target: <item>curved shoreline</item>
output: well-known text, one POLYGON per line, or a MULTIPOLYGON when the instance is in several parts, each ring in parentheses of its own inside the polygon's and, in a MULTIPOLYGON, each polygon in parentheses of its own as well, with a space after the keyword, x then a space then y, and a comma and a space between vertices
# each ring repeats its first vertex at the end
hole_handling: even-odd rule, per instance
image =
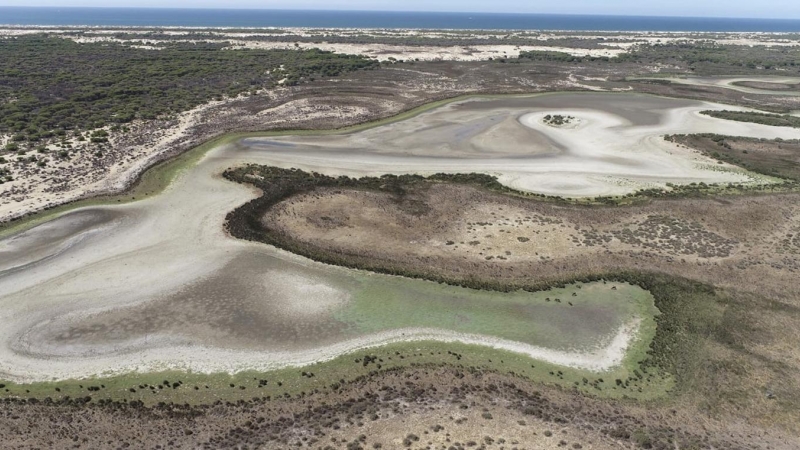
POLYGON ((220 146, 248 138, 302 135, 330 135, 355 133, 399 121, 405 120, 439 107, 455 102, 477 98, 524 97, 575 92, 565 91, 537 92, 521 94, 467 94, 434 101, 406 110, 394 115, 366 122, 357 123, 346 127, 330 129, 310 130, 305 129, 287 130, 268 130, 249 132, 228 132, 211 138, 200 144, 185 151, 167 156, 163 159, 156 159, 149 165, 129 176, 123 189, 104 192, 95 192, 55 206, 22 215, 0 223, 0 239, 21 232, 75 210, 86 207, 112 205, 138 201, 133 197, 144 195, 148 192, 156 195, 168 187, 180 172, 192 166, 210 151, 220 146), (152 186, 146 185, 150 179, 156 179, 152 186), (164 180, 157 180, 162 175, 166 176, 164 180))
POLYGON ((19 383, 29 383, 59 381, 92 377, 101 374, 105 377, 132 373, 155 372, 177 370, 205 374, 225 373, 230 374, 246 371, 265 372, 288 368, 297 368, 325 362, 360 351, 392 344, 432 341, 440 343, 456 343, 481 346, 522 355, 541 361, 575 369, 598 373, 605 372, 622 364, 628 348, 637 340, 641 320, 636 318, 620 327, 615 335, 607 337, 594 348, 582 352, 551 349, 484 335, 454 332, 440 329, 422 328, 406 328, 376 333, 318 348, 298 351, 249 351, 217 349, 192 345, 174 345, 165 337, 155 339, 165 341, 166 348, 153 347, 143 351, 110 357, 104 356, 93 358, 81 357, 79 365, 70 358, 49 358, 37 359, 27 367, 25 376, 13 375, 9 368, 14 367, 16 372, 26 365, 19 356, 4 356, 0 361, 0 371, 7 380, 19 383), (40 364, 47 361, 46 370, 40 364))
MULTIPOLYGON (((274 152, 231 145, 212 147, 207 155, 198 150, 195 156, 205 156, 188 172, 175 178, 167 191, 133 204, 100 208, 119 211, 132 219, 112 234, 92 237, 84 248, 74 249, 44 264, 37 271, 26 271, 13 277, 0 277, 0 294, 9 307, 0 314, 7 325, 4 336, 22 336, 26 330, 26 319, 60 316, 72 310, 87 310, 99 307, 138 303, 161 296, 169 296, 212 275, 218 276, 214 282, 230 290, 198 294, 183 306, 188 310, 203 302, 227 304, 241 314, 243 304, 236 303, 237 297, 248 295, 265 299, 269 296, 283 295, 271 287, 276 281, 268 269, 280 264, 277 250, 259 244, 240 241, 225 234, 221 226, 231 206, 252 200, 257 195, 252 188, 231 183, 218 176, 224 169, 242 164, 271 162, 274 152), (242 270, 249 267, 258 272, 260 288, 241 283, 236 275, 253 276, 242 270), (237 263, 226 266, 237 256, 243 256, 237 263)), ((651 97, 610 93, 588 98, 573 93, 574 99, 551 98, 535 104, 539 107, 565 102, 586 104, 609 108, 608 114, 633 104, 640 110, 657 106, 658 113, 649 114, 639 125, 637 132, 660 133, 661 118, 675 108, 683 107, 680 101, 655 100, 651 97), (604 106, 618 97, 622 105, 604 106)), ((331 276, 332 270, 319 263, 309 263, 303 277, 333 286, 354 282, 351 272, 343 269, 339 278, 331 276)), ((241 329, 242 323, 232 319, 223 328, 202 328, 196 341, 213 346, 215 333, 241 329)), ((171 364, 188 364, 209 354, 205 347, 183 347, 177 350, 180 359, 171 364)), ((205 309, 183 323, 175 322, 164 328, 166 335, 177 326, 209 325, 212 309, 205 309)), ((50 359, 41 359, 36 370, 32 358, 23 358, 20 373, 54 373, 50 359)), ((694 116, 687 116, 675 126, 691 128, 718 127, 714 122, 693 123, 694 116)), ((125 356, 119 356, 119 366, 128 368, 138 365, 149 368, 146 362, 132 362, 125 356)), ((476 166, 475 160, 463 164, 464 155, 443 154, 464 167, 476 166)), ((366 165, 362 170, 379 172, 392 171, 396 166, 366 165)), ((73 359, 63 371, 82 370, 90 365, 73 359)), ((316 162, 323 172, 331 161, 339 161, 334 153, 316 162)), ((163 362, 171 352, 163 348, 154 350, 155 360, 163 362)), ((109 371, 108 364, 99 364, 93 368, 101 373, 109 371)), ((560 354, 556 359, 569 364, 580 364, 560 354)), ((106 336, 114 336, 112 331, 98 332, 99 342, 106 336)), ((753 133, 764 135, 771 131, 754 127, 753 133)), ((497 104, 481 104, 482 108, 497 108, 497 104)), ((382 155, 376 155, 373 161, 386 162, 382 155)), ((540 354, 542 349, 527 349, 528 353, 540 354)), ((406 170, 423 170, 419 164, 406 170)), ((3 358, 6 367, 14 358, 3 358)), ((163 316, 177 318, 177 312, 163 316)), ((479 337, 477 342, 486 343, 485 337, 479 337)), ((505 158, 517 166, 518 160, 505 158)), ((232 311, 223 311, 229 319, 232 311)), ((505 342, 506 347, 517 345, 505 342)))
MULTIPOLYGON (((22 215, 0 223, 0 239, 53 219, 68 212, 85 207, 109 205, 133 202, 137 201, 136 197, 158 194, 170 185, 179 172, 191 166, 213 149, 246 138, 307 135, 313 136, 336 135, 344 135, 358 132, 412 118, 429 111, 456 102, 477 99, 523 98, 556 95, 587 94, 602 94, 615 95, 619 92, 571 91, 558 91, 500 94, 467 94, 429 102, 394 115, 341 128, 314 130, 303 129, 289 130, 268 130, 249 132, 229 132, 213 137, 198 145, 185 151, 170 155, 163 159, 156 158, 151 165, 147 166, 129 176, 125 189, 94 193, 44 209, 22 215)), ((670 97, 633 91, 634 94, 659 98, 685 100, 693 100, 688 97, 670 97)), ((728 106, 742 108, 732 104, 728 106)))

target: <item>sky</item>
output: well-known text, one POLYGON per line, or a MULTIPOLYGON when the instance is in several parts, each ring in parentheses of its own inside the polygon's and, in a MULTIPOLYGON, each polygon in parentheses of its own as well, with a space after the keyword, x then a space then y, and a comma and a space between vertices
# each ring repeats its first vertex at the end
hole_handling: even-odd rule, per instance
POLYGON ((400 1, 372 0, 0 0, 0 6, 25 6, 162 7, 185 8, 227 8, 353 10, 483 12, 514 13, 596 14, 719 17, 783 18, 790 19, 800 19, 800 1, 795 0, 584 0, 533 1, 529 0, 404 0, 400 1))

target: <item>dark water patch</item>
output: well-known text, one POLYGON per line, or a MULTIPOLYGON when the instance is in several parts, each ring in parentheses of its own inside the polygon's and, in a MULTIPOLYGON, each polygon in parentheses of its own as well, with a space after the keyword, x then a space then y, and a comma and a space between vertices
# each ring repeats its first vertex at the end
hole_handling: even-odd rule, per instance
POLYGON ((619 31, 776 32, 800 32, 800 19, 786 19, 633 16, 623 15, 537 14, 435 12, 286 10, 254 9, 108 8, 65 7, 0 7, 0 23, 19 25, 41 25, 138 26, 225 27, 288 27, 424 29, 465 29, 619 31))

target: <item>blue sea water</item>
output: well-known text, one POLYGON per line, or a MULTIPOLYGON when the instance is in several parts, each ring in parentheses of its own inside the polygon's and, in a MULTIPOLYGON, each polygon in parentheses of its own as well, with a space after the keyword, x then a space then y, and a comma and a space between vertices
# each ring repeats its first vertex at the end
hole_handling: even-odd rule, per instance
POLYGON ((312 27, 335 28, 411 28, 434 29, 511 29, 544 30, 620 31, 789 32, 800 32, 800 20, 764 19, 622 16, 576 15, 407 12, 343 11, 252 10, 218 9, 107 8, 31 7, 0 7, 0 24, 29 25, 145 26, 162 27, 170 26, 193 27, 312 27))

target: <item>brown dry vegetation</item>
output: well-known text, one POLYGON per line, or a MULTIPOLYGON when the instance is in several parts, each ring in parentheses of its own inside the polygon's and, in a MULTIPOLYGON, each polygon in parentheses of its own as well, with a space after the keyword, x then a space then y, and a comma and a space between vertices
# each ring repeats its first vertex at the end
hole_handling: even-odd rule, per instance
POLYGON ((254 398, 250 400, 196 407, 168 404, 148 408, 136 403, 85 404, 79 400, 55 403, 45 402, 6 401, 0 409, 0 425, 6 431, 3 448, 215 448, 420 449, 532 449, 705 448, 745 449, 792 448, 793 442, 777 433, 767 433, 737 421, 694 420, 680 410, 638 406, 630 403, 600 400, 557 389, 534 386, 511 375, 463 369, 418 367, 372 374, 358 380, 289 399, 254 398))
MULTIPOLYGON (((502 194, 466 182, 450 183, 413 177, 332 181, 279 194, 272 186, 292 184, 292 180, 318 180, 286 170, 281 178, 241 178, 260 186, 274 203, 253 202, 230 216, 229 228, 236 236, 273 243, 322 261, 378 271, 491 289, 527 288, 566 280, 621 275, 635 281, 655 276, 676 289, 687 280, 700 283, 679 293, 653 293, 662 314, 651 357, 678 378, 679 385, 667 405, 692 417, 722 418, 797 432, 800 385, 796 376, 800 335, 800 289, 795 281, 800 270, 800 249, 797 245, 800 193, 654 200, 631 206, 582 206, 502 194), (263 238, 253 235, 254 226, 261 229, 263 238)), ((226 175, 232 178, 259 169, 251 165, 226 175)))
POLYGON ((562 277, 564 273, 581 274, 627 269, 666 272, 721 287, 729 287, 789 301, 797 297, 798 287, 789 281, 800 273, 800 249, 788 244, 793 243, 800 214, 800 194, 671 200, 656 200, 644 205, 621 207, 590 207, 563 205, 493 193, 471 186, 427 182, 408 185, 402 194, 328 187, 288 198, 268 210, 262 222, 267 229, 325 252, 344 254, 369 266, 400 267, 423 275, 435 273, 450 279, 474 277, 515 285, 562 277))

